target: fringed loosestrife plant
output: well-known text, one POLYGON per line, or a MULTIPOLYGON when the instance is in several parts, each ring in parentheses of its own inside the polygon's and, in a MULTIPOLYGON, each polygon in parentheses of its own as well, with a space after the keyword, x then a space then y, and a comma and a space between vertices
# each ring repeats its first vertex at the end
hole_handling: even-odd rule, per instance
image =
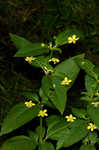
POLYGON ((75 118, 71 113, 69 116, 65 116, 65 117, 67 120, 67 122, 74 122, 76 120, 76 116, 75 118))
POLYGON ((93 123, 89 123, 89 126, 87 128, 88 130, 93 131, 97 128, 96 127, 93 123))
POLYGON ((75 44, 79 39, 80 38, 75 35, 70 36, 72 37, 68 37, 68 43, 71 44, 71 43, 75 44))
POLYGON ((33 132, 32 129, 29 133, 29 136, 16 136, 13 140, 13 136, 9 141, 4 143, 1 150, 8 150, 7 147, 9 146, 11 150, 13 150, 13 143, 14 141, 14 146, 16 150, 22 149, 26 149, 25 144, 28 145, 28 150, 37 150, 35 149, 41 150, 45 149, 54 150, 58 150, 62 148, 62 147, 67 148, 80 141, 87 138, 88 142, 83 145, 83 141, 81 146, 85 146, 85 149, 92 148, 93 144, 89 143, 97 143, 99 137, 96 138, 96 134, 94 133, 95 128, 97 133, 99 122, 99 107, 98 109, 99 103, 99 73, 94 72, 95 67, 91 62, 84 58, 83 54, 76 56, 67 59, 62 62, 56 57, 60 57, 62 51, 60 47, 61 46, 68 43, 72 43, 75 44, 80 38, 75 34, 71 34, 71 30, 69 31, 65 31, 56 36, 57 37, 47 44, 43 43, 35 43, 29 47, 29 42, 27 40, 12 34, 11 33, 11 37, 16 46, 19 48, 20 52, 15 55, 21 57, 29 56, 25 58, 28 63, 35 67, 42 68, 45 73, 40 82, 40 86, 33 91, 28 90, 24 92, 24 97, 31 100, 22 103, 22 102, 13 107, 10 112, 5 119, 3 124, 2 124, 0 136, 11 132, 27 123, 33 119, 34 127, 32 124, 33 132), (81 98, 78 94, 77 100, 79 99, 77 102, 75 96, 72 102, 71 98, 73 94, 72 93, 70 98, 68 92, 73 85, 76 92, 75 87, 73 84, 79 73, 80 69, 84 70, 86 74, 85 79, 85 92, 81 91, 84 95, 81 98), (90 139, 90 132, 87 131, 89 130, 93 132, 93 137, 94 138, 90 139), (80 103, 80 99, 84 100, 88 103, 80 103), (65 120, 63 116, 67 112, 71 114, 65 116, 65 120), (52 140, 57 141, 57 142, 54 146, 52 140), (49 114, 47 113, 47 109, 43 109, 43 107, 48 108, 49 114), (33 49, 32 53, 34 55, 31 56, 31 49, 33 49), (19 44, 24 41, 24 45, 19 44), (70 99, 70 103, 66 102, 70 99), (33 60, 37 63, 32 63, 33 60), (35 121, 37 126, 35 128, 35 121), (90 117, 90 123, 88 124, 90 117), (27 42, 28 44, 28 50, 27 47, 27 42), (32 109, 25 109, 30 108, 32 109), (34 60, 37 59, 37 61, 34 60))
POLYGON ((30 101, 26 101, 25 103, 26 107, 30 108, 36 105, 37 104, 33 103, 30 99, 30 101))
POLYGON ((64 80, 61 81, 61 85, 65 85, 63 86, 68 85, 73 81, 67 78, 69 77, 65 77, 64 80))

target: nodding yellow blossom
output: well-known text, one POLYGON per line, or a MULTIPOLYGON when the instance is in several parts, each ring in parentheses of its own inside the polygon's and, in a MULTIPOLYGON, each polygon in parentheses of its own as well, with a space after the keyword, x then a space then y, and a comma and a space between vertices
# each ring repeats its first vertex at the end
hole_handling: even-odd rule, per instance
POLYGON ((75 35, 70 36, 72 37, 68 37, 68 43, 70 44, 71 43, 75 44, 77 40, 78 42, 79 39, 80 38, 75 35))
POLYGON ((59 63, 60 60, 57 58, 53 58, 49 59, 49 62, 53 62, 55 64, 59 63))
POLYGON ((66 76, 62 82, 61 80, 61 85, 69 85, 72 81, 73 80, 69 80, 66 76))
POLYGON ((43 43, 41 43, 41 47, 45 47, 45 44, 43 43))
POLYGON ((53 70, 52 69, 48 69, 45 65, 43 68, 43 69, 46 75, 48 75, 48 74, 53 72, 53 70))
POLYGON ((29 63, 33 63, 31 62, 34 61, 36 58, 32 56, 30 57, 26 57, 25 60, 26 61, 29 63))
POLYGON ((77 118, 72 116, 74 115, 70 114, 69 116, 65 116, 65 117, 67 120, 67 122, 74 122, 76 119, 77 118))
POLYGON ((99 101, 95 102, 91 102, 92 105, 94 105, 94 107, 98 107, 99 103, 99 101))
POLYGON ((53 84, 53 88, 56 88, 56 84, 53 84))
POLYGON ((88 125, 87 129, 93 131, 97 128, 96 127, 93 123, 89 123, 89 127, 88 125))
POLYGON ((33 103, 30 99, 30 101, 25 102, 26 107, 30 108, 36 105, 37 104, 33 103))
POLYGON ((41 117, 48 116, 47 111, 47 109, 43 109, 45 110, 40 110, 39 115, 38 113, 38 117, 41 117))
POLYGON ((83 61, 80 63, 83 65, 86 63, 83 61))
POLYGON ((99 92, 97 91, 95 94, 95 96, 99 96, 99 92))

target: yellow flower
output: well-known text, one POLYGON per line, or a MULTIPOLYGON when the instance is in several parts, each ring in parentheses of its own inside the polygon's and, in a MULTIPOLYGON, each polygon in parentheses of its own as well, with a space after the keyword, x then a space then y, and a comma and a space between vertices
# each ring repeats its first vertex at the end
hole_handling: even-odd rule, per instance
POLYGON ((56 88, 56 84, 53 84, 53 88, 56 88))
POLYGON ((88 125, 87 129, 93 131, 97 128, 96 127, 93 123, 89 123, 89 127, 88 125))
POLYGON ((34 61, 36 58, 32 56, 30 57, 26 57, 25 60, 26 61, 29 63, 33 63, 31 62, 34 61))
POLYGON ((44 110, 40 110, 39 114, 38 115, 39 118, 41 115, 41 117, 48 116, 47 111, 45 108, 44 110))
POLYGON ((61 85, 69 85, 72 81, 73 80, 69 80, 66 76, 62 82, 61 80, 61 85))
POLYGON ((95 96, 99 96, 99 92, 97 91, 95 94, 95 96))
POLYGON ((45 44, 43 43, 41 43, 41 47, 45 47, 45 44))
POLYGON ((53 62, 55 64, 59 63, 60 60, 57 58, 53 58, 49 59, 49 62, 53 62))
POLYGON ((90 103, 94 105, 94 107, 98 107, 99 103, 99 101, 95 102, 92 102, 90 103))
POLYGON ((25 102, 26 107, 30 108, 36 105, 37 104, 33 103, 31 100, 28 102, 29 101, 25 102))
POLYGON ((68 37, 68 43, 70 44, 71 43, 75 44, 78 39, 79 41, 79 37, 75 36, 77 35, 73 35, 70 37, 68 37))
POLYGON ((48 74, 53 72, 53 70, 52 69, 48 69, 45 65, 43 69, 46 75, 48 75, 48 74))
POLYGON ((73 117, 71 113, 69 116, 65 116, 65 117, 67 120, 67 122, 74 122, 75 119, 76 121, 76 117, 73 117))

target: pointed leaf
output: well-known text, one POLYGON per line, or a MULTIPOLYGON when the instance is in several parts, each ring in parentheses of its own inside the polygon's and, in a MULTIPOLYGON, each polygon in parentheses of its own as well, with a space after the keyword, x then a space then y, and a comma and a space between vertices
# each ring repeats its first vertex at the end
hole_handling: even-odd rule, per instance
POLYGON ((76 120, 76 121, 70 124, 70 126, 68 126, 68 132, 64 132, 66 133, 62 136, 61 135, 58 142, 63 141, 63 145, 61 146, 66 147, 68 147, 76 143, 86 136, 88 132, 87 125, 86 121, 82 120, 76 120))
POLYGON ((35 146, 31 138, 24 136, 18 136, 11 138, 5 142, 4 143, 0 149, 1 150, 23 150, 21 149, 25 150, 29 149, 30 150, 34 150, 35 148, 35 146))
POLYGON ((55 150, 55 149, 52 143, 48 142, 43 142, 40 144, 40 148, 38 149, 43 150, 55 150))
POLYGON ((96 108, 94 105, 90 104, 90 106, 89 104, 87 108, 88 114, 90 118, 94 123, 97 127, 99 130, 99 104, 96 108))
POLYGON ((11 39, 14 43, 16 47, 18 50, 18 51, 15 56, 20 57, 31 56, 35 56, 40 55, 44 53, 48 53, 49 51, 48 47, 47 46, 46 44, 44 47, 41 47, 41 43, 33 43, 29 41, 22 37, 12 34, 10 34, 11 39))
POLYGON ((68 37, 70 37, 75 34, 76 36, 82 38, 83 36, 83 35, 80 31, 76 30, 73 30, 70 29, 66 30, 60 33, 56 36, 56 41, 55 42, 57 47, 68 43, 68 37))
POLYGON ((57 116, 52 116, 47 119, 48 128, 46 138, 47 140, 48 138, 53 140, 57 140, 61 137, 67 133, 68 133, 68 129, 69 130, 67 127, 68 125, 65 120, 61 117, 57 116))
POLYGON ((16 129, 22 126, 33 119, 33 118, 37 117, 38 114, 40 110, 40 106, 35 106, 31 108, 27 108, 24 103, 20 103, 18 104, 17 104, 11 108, 11 109, 7 115, 4 120, 1 128, 1 132, 0 135, 1 135, 11 132, 16 129))

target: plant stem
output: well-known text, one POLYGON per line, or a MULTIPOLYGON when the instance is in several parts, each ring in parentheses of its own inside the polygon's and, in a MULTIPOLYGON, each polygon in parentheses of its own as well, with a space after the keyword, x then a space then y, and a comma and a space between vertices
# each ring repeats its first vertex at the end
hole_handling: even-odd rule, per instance
POLYGON ((41 144, 42 140, 42 117, 40 117, 40 140, 39 140, 41 144))

